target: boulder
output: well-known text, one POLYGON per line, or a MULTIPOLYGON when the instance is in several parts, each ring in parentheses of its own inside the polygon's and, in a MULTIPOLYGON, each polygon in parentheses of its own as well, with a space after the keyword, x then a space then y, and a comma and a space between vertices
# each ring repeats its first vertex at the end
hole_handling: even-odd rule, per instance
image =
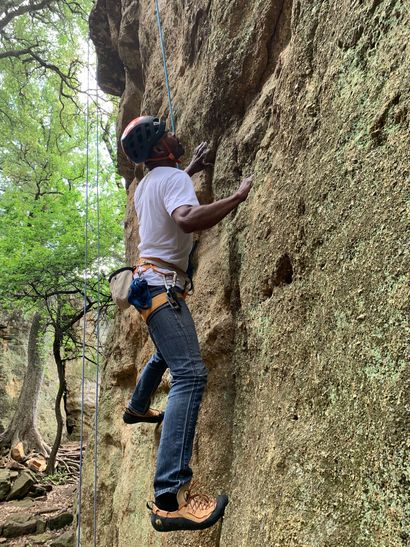
POLYGON ((15 515, 7 519, 3 526, 2 535, 7 538, 11 538, 33 533, 36 532, 37 526, 37 520, 30 515, 23 515, 15 515))
POLYGON ((39 513, 43 514, 52 513, 58 512, 61 508, 57 506, 49 506, 39 511, 39 513))
POLYGON ((42 486, 38 485, 34 485, 30 490, 28 495, 33 498, 38 498, 41 496, 46 496, 46 489, 42 486))
POLYGON ((32 542, 27 544, 30 545, 38 545, 49 544, 50 540, 51 540, 55 537, 55 533, 48 531, 50 532, 38 533, 32 537, 32 542))
POLYGON ((73 521, 73 514, 68 512, 64 512, 51 518, 47 520, 47 527, 52 530, 54 530, 62 528, 72 523, 73 521))
POLYGON ((46 521, 39 519, 37 519, 37 525, 36 532, 37 534, 41 534, 45 532, 46 528, 46 521))
POLYGON ((13 500, 9 502, 8 502, 11 506, 16 507, 20 509, 28 509, 32 507, 35 503, 32 498, 26 497, 26 498, 19 500, 13 500))
POLYGON ((10 490, 11 486, 11 478, 10 471, 7 469, 0 469, 0 501, 4 500, 10 490))
POLYGON ((20 499, 24 498, 34 484, 35 480, 31 473, 28 471, 23 471, 15 481, 12 486, 10 491, 6 499, 9 500, 20 499))

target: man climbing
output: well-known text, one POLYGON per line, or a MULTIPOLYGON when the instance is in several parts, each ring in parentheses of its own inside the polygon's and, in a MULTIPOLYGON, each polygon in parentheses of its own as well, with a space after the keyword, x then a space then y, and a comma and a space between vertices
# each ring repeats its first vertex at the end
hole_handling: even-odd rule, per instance
POLYGON ((183 297, 189 282, 186 272, 193 241, 193 232, 213 227, 247 198, 252 185, 251 177, 244 179, 235 194, 207 205, 199 205, 190 176, 206 167, 207 143, 202 143, 196 150, 194 156, 186 171, 178 170, 177 165, 185 150, 175 135, 166 130, 164 121, 151 116, 142 116, 131 121, 124 131, 121 139, 124 152, 134 164, 144 162, 149 171, 137 186, 134 199, 138 218, 140 239, 139 250, 140 257, 134 276, 131 300, 146 320, 149 332, 157 351, 145 365, 124 415, 125 423, 163 421, 154 482, 155 501, 150 505, 152 526, 159 531, 188 530, 202 529, 214 525, 223 515, 229 499, 225 496, 212 497, 192 491, 190 462, 196 424, 200 405, 207 378, 207 370, 202 360, 193 320, 183 297), (151 398, 167 368, 171 369, 172 381, 165 414, 150 408, 151 398))

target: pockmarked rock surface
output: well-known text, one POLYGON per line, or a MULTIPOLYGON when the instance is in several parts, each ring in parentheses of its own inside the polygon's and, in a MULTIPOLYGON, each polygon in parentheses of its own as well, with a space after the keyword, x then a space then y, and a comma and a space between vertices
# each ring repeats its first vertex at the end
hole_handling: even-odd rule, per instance
MULTIPOLYGON (((235 191, 242 177, 254 172, 254 186, 247 202, 212 230, 199 234, 195 295, 189 299, 210 377, 199 420, 192 465, 196 476, 210 493, 228 492, 230 501, 223 524, 199 533, 159 534, 152 530, 144 503, 152 497, 152 480, 159 432, 149 425, 125 426, 120 419, 138 373, 152 350, 144 324, 132 309, 117 314, 108 340, 101 389, 97 527, 100 546, 244 547, 301 546, 405 546, 410 540, 408 441, 409 380, 408 376, 409 288, 409 220, 408 199, 410 166, 409 7, 405 0, 302 2, 298 0, 237 1, 231 2, 197 0, 160 3, 178 133, 189 155, 200 141, 207 139, 215 152, 215 168, 195 180, 201 199, 219 199, 235 191)), ((153 2, 146 0, 97 0, 91 18, 91 32, 97 46, 100 86, 121 98, 118 120, 118 135, 130 119, 142 113, 167 114, 167 102, 153 2)), ((134 170, 119 151, 119 171, 127 179, 129 202, 124 223, 129 263, 137 254, 137 225, 133 210, 134 170)), ((85 464, 82 545, 92 545, 92 449, 85 464)), ((169 383, 165 380, 152 405, 165 407, 169 383)))

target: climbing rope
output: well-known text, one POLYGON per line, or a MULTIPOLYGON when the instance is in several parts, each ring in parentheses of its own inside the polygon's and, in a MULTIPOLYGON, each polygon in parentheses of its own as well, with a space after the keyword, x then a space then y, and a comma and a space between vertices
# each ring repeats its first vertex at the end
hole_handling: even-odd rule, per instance
MULTIPOLYGON (((89 205, 90 183, 90 99, 91 92, 90 85, 90 37, 87 43, 87 87, 86 110, 86 166, 85 189, 85 240, 83 306, 83 329, 82 352, 81 399, 80 446, 78 497, 77 547, 81 547, 82 488, 83 476, 84 417, 85 413, 85 371, 86 351, 88 287, 89 255, 89 205)), ((94 436, 94 456, 93 521, 93 545, 96 547, 97 543, 97 488, 98 476, 97 472, 98 456, 99 385, 100 329, 100 316, 101 308, 100 295, 101 273, 100 264, 101 260, 100 233, 99 172, 100 168, 99 145, 100 138, 99 131, 100 119, 98 85, 96 91, 96 133, 95 137, 96 155, 96 173, 95 177, 96 207, 97 261, 98 268, 97 275, 97 307, 96 330, 96 381, 94 436)))
POLYGON ((81 523, 82 501, 83 458, 84 417, 85 395, 85 366, 86 344, 87 316, 87 291, 88 287, 87 280, 88 267, 89 211, 89 187, 90 155, 89 151, 90 145, 90 92, 90 38, 88 38, 87 45, 87 86, 86 109, 86 166, 85 189, 85 245, 84 268, 83 301, 83 329, 82 352, 81 400, 80 440, 79 482, 78 487, 78 504, 77 527, 77 546, 81 547, 81 523))
POLYGON ((100 234, 100 204, 99 195, 100 191, 99 184, 100 159, 99 154, 99 143, 100 139, 99 130, 100 117, 99 112, 99 102, 98 83, 96 89, 96 184, 96 202, 97 224, 97 262, 98 266, 97 279, 97 310, 96 333, 96 377, 95 412, 94 435, 94 481, 93 504, 93 533, 94 547, 97 545, 97 488, 98 476, 97 472, 98 454, 98 432, 99 410, 99 367, 100 363, 99 359, 100 355, 100 319, 101 309, 100 294, 101 272, 100 261, 101 263, 100 234))
POLYGON ((161 51, 162 53, 163 62, 165 78, 166 89, 167 89, 168 100, 170 119, 172 132, 175 133, 175 121, 172 102, 171 92, 170 88, 166 54, 164 43, 164 39, 159 9, 158 0, 155 0, 155 11, 159 33, 161 51))
MULTIPOLYGON (((82 360, 81 393, 80 451, 78 495, 77 538, 77 546, 81 547, 82 488, 83 478, 84 410, 85 406, 85 372, 86 350, 87 318, 87 294, 88 286, 87 282, 89 265, 89 199, 90 177, 90 38, 87 40, 87 87, 86 110, 86 166, 85 189, 85 253, 84 258, 83 323, 82 360)), ((96 95, 96 184, 97 240, 97 261, 98 265, 97 288, 96 357, 96 389, 95 404, 94 443, 93 518, 93 546, 97 546, 97 521, 98 443, 99 397, 99 367, 100 345, 100 284, 101 280, 100 261, 100 217, 99 194, 99 142, 100 138, 99 131, 99 97, 97 84, 96 95)), ((162 27, 159 9, 158 0, 155 0, 155 12, 158 26, 168 100, 171 129, 175 134, 175 121, 167 65, 167 61, 162 27)))

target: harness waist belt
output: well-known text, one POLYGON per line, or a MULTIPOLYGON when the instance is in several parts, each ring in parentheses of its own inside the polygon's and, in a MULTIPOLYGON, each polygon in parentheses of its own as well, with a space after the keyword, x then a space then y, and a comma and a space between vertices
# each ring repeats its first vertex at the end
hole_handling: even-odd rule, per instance
MULTIPOLYGON (((163 293, 158 294, 152 298, 152 306, 147 309, 140 309, 138 310, 145 321, 147 322, 151 314, 161 306, 168 303, 168 298, 166 292, 161 292, 163 293)), ((179 299, 185 299, 185 294, 176 293, 179 299)))
POLYGON ((186 272, 173 264, 169 263, 157 258, 153 257, 140 257, 138 261, 138 266, 144 266, 153 267, 161 268, 176 272, 178 276, 180 276, 185 279, 189 279, 189 278, 186 272))

